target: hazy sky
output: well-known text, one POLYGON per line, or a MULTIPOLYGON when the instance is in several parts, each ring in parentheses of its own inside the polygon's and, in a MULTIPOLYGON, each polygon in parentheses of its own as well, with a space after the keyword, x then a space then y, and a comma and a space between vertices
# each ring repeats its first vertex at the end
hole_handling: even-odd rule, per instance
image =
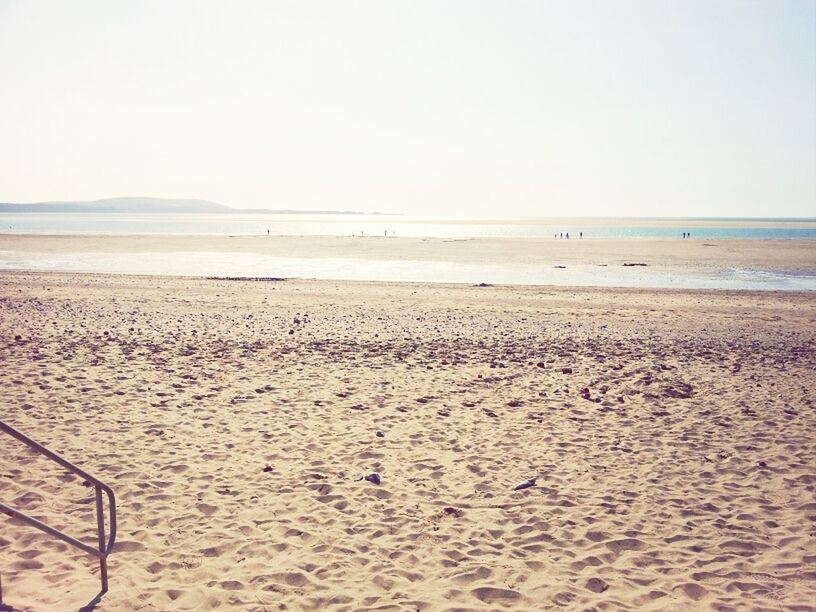
POLYGON ((463 216, 635 215, 816 216, 816 0, 534 1, 273 2, 0 0, 0 201, 77 200, 126 195, 206 198, 237 207, 348 209, 463 216))

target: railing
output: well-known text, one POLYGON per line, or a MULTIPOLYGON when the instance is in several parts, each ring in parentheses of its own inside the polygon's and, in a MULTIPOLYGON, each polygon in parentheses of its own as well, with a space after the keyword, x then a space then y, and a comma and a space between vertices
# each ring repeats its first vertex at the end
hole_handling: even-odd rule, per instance
MULTIPOLYGON (((10 435, 34 450, 59 464, 71 472, 83 478, 95 487, 95 496, 98 538, 98 549, 90 546, 32 517, 11 508, 0 502, 0 512, 20 520, 85 552, 98 558, 100 563, 101 593, 108 592, 108 583, 107 558, 113 549, 116 536, 116 506, 114 492, 109 486, 35 441, 0 420, 0 430, 10 435), (102 492, 106 493, 109 503, 109 513, 110 535, 106 543, 105 536, 105 525, 102 492)), ((0 586, 0 602, 2 602, 2 586, 0 586)))

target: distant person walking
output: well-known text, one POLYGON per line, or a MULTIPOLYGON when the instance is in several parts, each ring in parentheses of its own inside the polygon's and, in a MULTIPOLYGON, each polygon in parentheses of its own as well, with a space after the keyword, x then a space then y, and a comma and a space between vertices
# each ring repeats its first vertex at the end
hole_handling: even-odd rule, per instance
POLYGON ((566 239, 569 239, 569 234, 567 231, 566 235, 566 239))
POLYGON ((583 233, 581 232, 579 232, 579 239, 582 239, 583 235, 583 233))

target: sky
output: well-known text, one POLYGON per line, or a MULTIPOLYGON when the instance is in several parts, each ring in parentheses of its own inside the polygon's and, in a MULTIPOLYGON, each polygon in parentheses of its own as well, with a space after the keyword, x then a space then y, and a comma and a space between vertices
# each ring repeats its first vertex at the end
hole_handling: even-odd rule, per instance
POLYGON ((317 1, 101 0, 0 0, 0 201, 87 200, 119 196, 203 198, 239 208, 338 209, 471 218, 568 215, 657 216, 816 216, 816 0, 714 0, 480 1, 430 0, 321 2, 317 1))

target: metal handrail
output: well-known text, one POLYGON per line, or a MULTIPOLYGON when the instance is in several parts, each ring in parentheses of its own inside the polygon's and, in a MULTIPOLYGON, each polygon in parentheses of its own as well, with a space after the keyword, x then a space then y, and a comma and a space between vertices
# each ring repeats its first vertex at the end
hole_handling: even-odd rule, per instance
POLYGON ((113 550, 116 537, 116 505, 114 492, 109 486, 22 433, 0 420, 0 430, 10 435, 44 456, 56 462, 71 472, 83 478, 95 486, 95 499, 97 519, 98 549, 90 546, 36 519, 16 510, 0 502, 0 511, 12 517, 20 520, 79 549, 98 558, 100 562, 101 593, 107 592, 108 586, 107 557, 113 550), (106 493, 108 499, 110 535, 106 543, 105 536, 105 525, 102 492, 106 493))

